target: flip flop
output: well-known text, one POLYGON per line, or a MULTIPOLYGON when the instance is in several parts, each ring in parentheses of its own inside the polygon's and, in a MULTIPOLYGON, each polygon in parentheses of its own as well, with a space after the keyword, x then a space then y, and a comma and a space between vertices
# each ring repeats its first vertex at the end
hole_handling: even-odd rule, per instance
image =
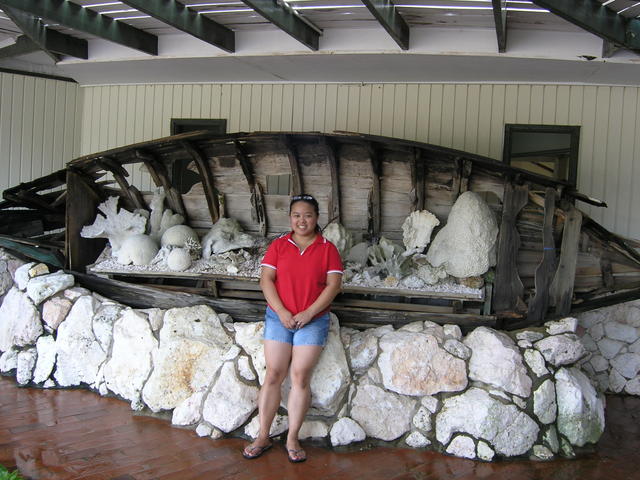
POLYGON ((273 447, 271 443, 264 446, 248 446, 243 450, 242 454, 245 459, 255 459, 259 457, 270 448, 273 447))
POLYGON ((307 458, 304 449, 289 449, 287 450, 288 454, 288 460, 292 463, 298 463, 306 461, 307 458))

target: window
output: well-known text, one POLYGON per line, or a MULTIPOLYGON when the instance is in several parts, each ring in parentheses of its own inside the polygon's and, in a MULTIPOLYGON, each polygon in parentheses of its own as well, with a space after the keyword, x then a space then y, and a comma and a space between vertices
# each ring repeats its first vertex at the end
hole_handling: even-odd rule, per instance
POLYGON ((580 126, 559 126, 515 124, 506 124, 505 129, 505 137, 503 157, 503 161, 515 167, 575 185, 577 180, 577 167, 580 126))
MULTIPOLYGON (((171 119, 170 131, 171 135, 201 130, 209 130, 216 134, 222 135, 226 133, 226 119, 171 119)), ((201 178, 197 172, 187 169, 192 160, 185 159, 175 161, 171 167, 171 177, 172 183, 181 194, 187 193, 194 184, 201 182, 201 178)))

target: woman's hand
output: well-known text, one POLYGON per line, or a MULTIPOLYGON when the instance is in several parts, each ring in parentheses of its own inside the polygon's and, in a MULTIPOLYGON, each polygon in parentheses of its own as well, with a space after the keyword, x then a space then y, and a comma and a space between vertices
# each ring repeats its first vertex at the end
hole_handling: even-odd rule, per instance
POLYGON ((280 320, 284 327, 289 329, 293 329, 297 328, 296 323, 292 314, 288 310, 284 309, 283 310, 276 312, 280 320))
POLYGON ((307 310, 305 310, 293 316, 293 320, 295 324, 295 328, 299 329, 301 328, 312 321, 313 317, 311 313, 307 310))

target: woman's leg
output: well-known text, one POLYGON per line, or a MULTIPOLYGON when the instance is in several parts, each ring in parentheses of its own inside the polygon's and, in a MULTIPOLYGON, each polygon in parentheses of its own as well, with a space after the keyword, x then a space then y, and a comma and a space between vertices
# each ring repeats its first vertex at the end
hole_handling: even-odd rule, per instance
POLYGON ((267 367, 264 382, 260 391, 258 402, 259 419, 260 427, 258 436, 251 445, 249 445, 245 451, 254 447, 263 447, 269 444, 269 432, 276 412, 279 406, 281 399, 281 386, 283 381, 287 374, 292 353, 292 344, 271 340, 264 340, 264 348, 266 367, 267 367))
POLYGON ((310 382, 313 371, 323 349, 323 346, 313 345, 301 345, 292 347, 292 354, 290 370, 291 388, 289 395, 287 410, 288 410, 289 429, 287 441, 287 450, 300 450, 298 435, 306 414, 309 407, 311 398, 310 387, 310 382))

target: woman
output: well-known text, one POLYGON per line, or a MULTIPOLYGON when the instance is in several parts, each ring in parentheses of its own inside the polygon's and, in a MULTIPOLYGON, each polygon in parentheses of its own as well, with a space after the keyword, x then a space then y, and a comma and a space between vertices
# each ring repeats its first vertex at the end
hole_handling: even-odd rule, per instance
POLYGON ((264 349, 266 364, 266 373, 258 401, 260 430, 257 439, 243 450, 243 456, 248 459, 257 458, 273 445, 268 437, 271 425, 281 401, 281 385, 290 369, 291 388, 287 405, 289 425, 286 447, 289 461, 294 462, 306 461, 306 453, 300 446, 298 434, 311 401, 310 382, 313 371, 327 339, 329 328, 329 306, 341 288, 342 274, 342 263, 336 247, 322 236, 317 224, 319 213, 318 202, 311 195, 297 195, 292 197, 289 210, 291 232, 274 240, 268 249, 262 263, 260 285, 268 304, 265 316, 264 349))

